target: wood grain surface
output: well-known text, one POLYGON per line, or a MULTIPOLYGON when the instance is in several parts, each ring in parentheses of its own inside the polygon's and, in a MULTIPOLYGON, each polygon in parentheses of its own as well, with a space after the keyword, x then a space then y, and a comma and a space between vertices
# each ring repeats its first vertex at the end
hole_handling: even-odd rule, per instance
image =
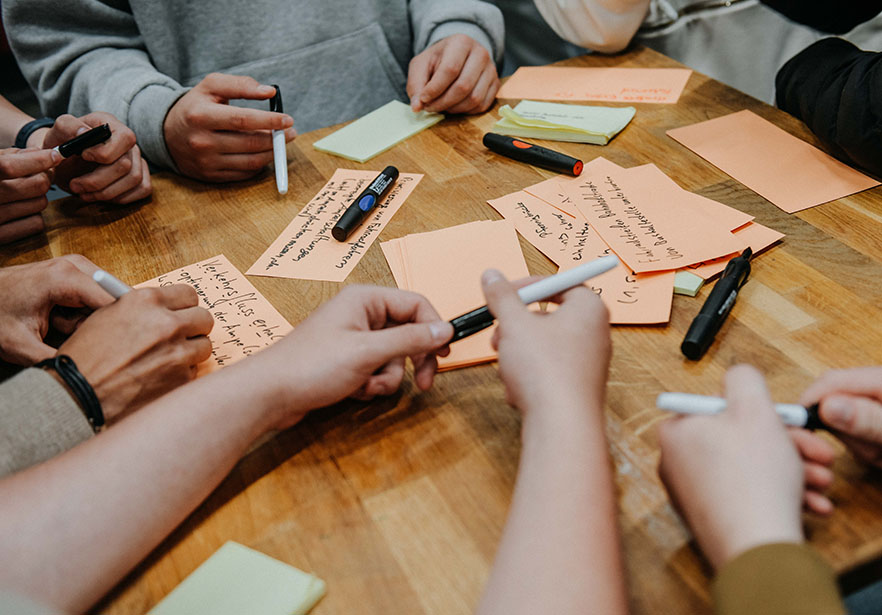
MULTIPOLYGON (((314 615, 373 614, 458 615, 472 612, 485 582, 506 516, 519 458, 519 415, 507 405, 493 364, 441 374, 431 392, 418 395, 409 379, 398 395, 369 404, 346 403, 316 413, 243 459, 219 488, 94 610, 111 615, 143 614, 227 540, 235 540, 324 578, 330 588, 314 615)), ((543 143, 587 161, 601 155, 625 167, 653 162, 684 187, 752 214, 758 222, 787 234, 783 243, 754 259, 753 273, 714 346, 701 362, 687 362, 678 350, 682 337, 708 292, 708 286, 695 298, 676 296, 668 326, 616 327, 608 392, 607 433, 616 468, 621 529, 624 533, 633 613, 709 613, 709 573, 672 508, 656 475, 658 449, 654 425, 665 417, 653 407, 656 394, 666 390, 719 394, 724 371, 738 361, 761 367, 776 401, 795 401, 803 389, 826 369, 882 363, 882 188, 790 216, 664 135, 666 130, 747 108, 811 143, 818 141, 794 118, 695 72, 677 105, 638 104, 634 121, 608 146, 543 143)), ((498 117, 494 111, 477 117, 451 117, 361 166, 314 150, 311 144, 333 128, 302 135, 289 146, 290 191, 279 197, 270 172, 244 184, 206 185, 164 173, 155 176, 153 201, 135 208, 85 206, 72 199, 54 204, 47 213, 48 234, 0 250, 3 264, 25 263, 77 251, 132 284, 222 252, 244 272, 338 167, 380 169, 389 164, 427 175, 380 237, 384 240, 481 219, 500 218, 485 202, 553 175, 484 150, 480 139, 498 117)), ((882 554, 882 484, 843 452, 836 463, 837 478, 831 495, 838 508, 830 519, 806 518, 810 541, 841 573, 882 554)), ((336 283, 253 277, 251 281, 294 325, 343 287, 336 283)), ((615 57, 579 57, 563 64, 578 66, 680 66, 655 52, 640 48, 615 57)), ((395 284, 378 245, 372 246, 346 283, 395 284)), ((532 273, 550 274, 555 267, 533 247, 520 240, 532 273)))

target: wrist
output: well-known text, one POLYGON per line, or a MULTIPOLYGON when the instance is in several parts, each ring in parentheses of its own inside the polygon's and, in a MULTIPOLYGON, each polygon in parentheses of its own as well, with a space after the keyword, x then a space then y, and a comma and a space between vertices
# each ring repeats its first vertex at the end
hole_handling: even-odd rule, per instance
POLYGON ((709 559, 717 571, 746 552, 763 545, 784 543, 799 544, 804 544, 804 536, 799 521, 786 523, 783 519, 781 523, 764 524, 742 529, 734 529, 727 532, 717 554, 707 553, 709 559))
POLYGON ((26 144, 27 148, 42 149, 46 136, 49 132, 49 127, 42 127, 31 133, 27 140, 26 144))

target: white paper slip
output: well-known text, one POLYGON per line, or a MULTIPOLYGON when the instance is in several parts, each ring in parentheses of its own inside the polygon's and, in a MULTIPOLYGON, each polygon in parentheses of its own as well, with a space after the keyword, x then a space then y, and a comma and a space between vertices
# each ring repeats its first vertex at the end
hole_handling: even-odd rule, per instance
POLYGON ((387 150, 413 135, 439 122, 444 116, 438 113, 422 112, 416 113, 411 110, 410 106, 399 101, 392 101, 314 143, 315 149, 362 163, 387 150))
POLYGON ((629 123, 636 113, 635 107, 612 107, 577 105, 541 102, 524 100, 513 109, 507 105, 500 108, 499 112, 502 117, 494 126, 494 132, 511 136, 605 145, 629 123))
POLYGON ((191 615, 196 614, 231 615, 305 615, 325 593, 325 584, 322 580, 259 552, 232 541, 226 543, 192 573, 155 607, 147 615, 191 615))

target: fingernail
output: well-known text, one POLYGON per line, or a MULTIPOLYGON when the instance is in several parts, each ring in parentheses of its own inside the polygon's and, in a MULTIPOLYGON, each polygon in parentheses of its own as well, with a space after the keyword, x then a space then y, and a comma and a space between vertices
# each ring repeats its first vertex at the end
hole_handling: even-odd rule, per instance
POLYGON ((487 269, 482 275, 482 283, 485 285, 489 285, 499 281, 499 280, 503 279, 502 273, 495 269, 487 269))
POLYGON ((430 331, 433 341, 440 342, 449 340, 451 333, 451 326, 449 323, 442 321, 437 321, 429 324, 430 331))
POLYGON ((823 402, 823 417, 828 424, 833 427, 843 429, 849 426, 853 413, 852 405, 846 400, 840 397, 833 397, 823 402))
POLYGON ((294 123, 294 120, 292 116, 285 114, 283 117, 283 124, 286 128, 289 127, 293 127, 294 123))
POLYGON ((63 156, 56 150, 55 149, 51 150, 51 156, 52 162, 57 164, 63 160, 63 156))
POLYGON ((82 134, 88 131, 90 129, 89 128, 84 126, 79 128, 76 133, 77 136, 82 134))
POLYGON ((260 85, 259 88, 259 92, 264 95, 275 95, 276 90, 273 86, 269 85, 260 85))

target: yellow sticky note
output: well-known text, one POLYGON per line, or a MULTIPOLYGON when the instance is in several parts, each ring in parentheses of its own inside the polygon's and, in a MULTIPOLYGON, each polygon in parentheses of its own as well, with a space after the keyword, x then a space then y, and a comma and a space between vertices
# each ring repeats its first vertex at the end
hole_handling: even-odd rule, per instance
POLYGON ((147 615, 191 615, 197 613, 217 615, 304 615, 324 596, 326 589, 324 581, 259 552, 234 542, 227 542, 192 573, 152 610, 147 615))
POLYGON ((494 126, 494 132, 511 136, 605 145, 630 122, 636 111, 634 107, 613 107, 573 105, 524 100, 513 109, 506 104, 499 111, 502 118, 494 126))
POLYGON ((444 117, 440 114, 425 112, 414 113, 409 106, 399 101, 392 101, 314 143, 315 149, 362 163, 387 150, 413 135, 437 123, 444 117))

